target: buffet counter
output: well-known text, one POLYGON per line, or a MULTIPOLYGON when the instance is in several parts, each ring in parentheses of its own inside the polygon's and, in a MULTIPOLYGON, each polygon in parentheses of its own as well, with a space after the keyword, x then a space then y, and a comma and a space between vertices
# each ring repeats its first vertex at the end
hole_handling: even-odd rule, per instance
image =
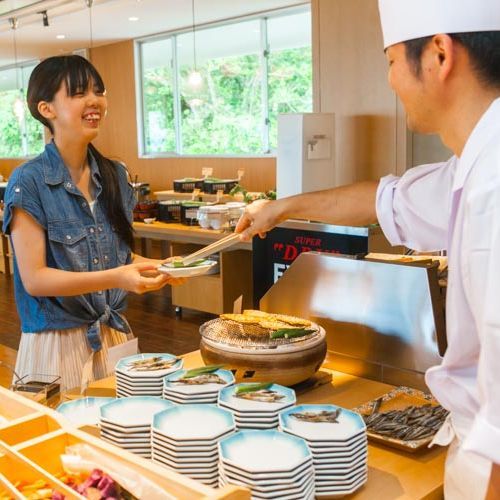
MULTIPOLYGON (((133 227, 137 236, 142 239, 154 239, 162 241, 169 241, 193 244, 207 245, 216 241, 228 234, 217 230, 205 229, 198 226, 190 226, 178 223, 165 223, 156 221, 149 224, 141 222, 134 222, 133 227)), ((252 246, 251 242, 242 242, 233 246, 234 249, 252 250, 252 246)), ((144 247, 144 242, 141 242, 144 247)), ((146 247, 146 254, 148 250, 146 247)))
MULTIPOLYGON (((376 498, 390 499, 441 499, 443 495, 444 464, 446 452, 445 448, 437 447, 413 454, 370 443, 368 447, 368 462, 369 468, 367 484, 349 498, 372 500, 376 498)), ((353 408, 365 402, 379 397, 394 388, 390 385, 350 375, 332 370, 329 364, 325 363, 317 376, 318 384, 297 392, 297 404, 314 403, 319 404, 331 403, 348 408, 353 408)), ((115 385, 114 376, 94 383, 89 388, 88 395, 101 396, 114 395, 115 385)), ((204 364, 198 351, 183 356, 185 368, 197 367, 204 364)), ((80 397, 76 392, 70 397, 80 397)), ((90 432, 96 431, 90 428, 90 432)))

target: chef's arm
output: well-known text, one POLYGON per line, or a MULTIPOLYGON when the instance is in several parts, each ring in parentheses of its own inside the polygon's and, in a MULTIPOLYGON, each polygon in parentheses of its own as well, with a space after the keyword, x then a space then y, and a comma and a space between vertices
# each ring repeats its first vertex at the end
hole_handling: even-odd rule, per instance
POLYGON ((153 277, 145 277, 143 273, 157 269, 153 265, 146 263, 132 264, 102 271, 88 272, 74 272, 48 267, 46 263, 46 237, 44 229, 24 210, 15 207, 10 227, 13 246, 21 279, 26 291, 33 296, 74 296, 114 288, 120 288, 137 293, 143 293, 161 288, 173 280, 167 275, 157 275, 153 277))
POLYGON ((492 466, 491 474, 489 484, 486 500, 498 500, 500 497, 500 464, 495 464, 495 462, 492 466))
POLYGON ((236 232, 242 233, 242 239, 247 240, 258 233, 262 236, 278 224, 288 219, 301 219, 319 221, 339 225, 362 226, 377 222, 376 207, 376 197, 378 181, 367 181, 310 193, 306 193, 273 201, 257 201, 249 205, 236 227, 236 232))

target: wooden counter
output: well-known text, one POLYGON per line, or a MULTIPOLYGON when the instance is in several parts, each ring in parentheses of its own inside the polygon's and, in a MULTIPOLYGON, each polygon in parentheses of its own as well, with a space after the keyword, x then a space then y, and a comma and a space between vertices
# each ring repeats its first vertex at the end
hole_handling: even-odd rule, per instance
MULTIPOLYGON (((369 500, 422 499, 430 500, 443 498, 444 463, 446 452, 445 448, 437 447, 420 453, 412 454, 369 443, 369 456, 368 461, 369 469, 367 485, 348 498, 369 500)), ((326 365, 321 369, 332 374, 332 382, 312 389, 304 394, 298 396, 298 404, 309 403, 333 403, 347 408, 351 408, 378 397, 392 389, 393 386, 330 370, 326 365)), ((88 393, 98 395, 114 395, 114 376, 92 384, 88 393)), ((203 365, 199 351, 184 355, 184 368, 190 368, 203 365)))
MULTIPOLYGON (((134 222, 133 227, 136 233, 139 238, 144 238, 195 244, 207 245, 216 241, 222 238, 229 233, 208 229, 204 229, 198 226, 189 226, 178 223, 165 223, 156 221, 150 224, 139 222, 134 222)), ((238 249, 251 250, 252 246, 251 242, 241 242, 231 248, 238 249)))
POLYGON ((12 382, 13 376, 11 369, 14 369, 17 355, 17 351, 1 344, 0 345, 0 386, 4 387, 9 388, 12 382))

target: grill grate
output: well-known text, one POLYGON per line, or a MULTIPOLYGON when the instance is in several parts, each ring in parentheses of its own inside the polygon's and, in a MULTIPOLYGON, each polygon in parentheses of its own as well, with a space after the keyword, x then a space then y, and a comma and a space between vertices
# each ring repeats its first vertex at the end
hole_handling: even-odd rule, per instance
POLYGON ((272 331, 262 327, 257 324, 244 324, 234 321, 217 318, 204 323, 200 328, 200 333, 203 338, 208 339, 212 341, 243 348, 257 348, 272 349, 283 345, 298 344, 302 343, 305 345, 311 341, 317 339, 320 334, 320 330, 318 325, 312 324, 306 329, 316 330, 312 333, 299 338, 285 338, 271 339, 270 335, 272 331))

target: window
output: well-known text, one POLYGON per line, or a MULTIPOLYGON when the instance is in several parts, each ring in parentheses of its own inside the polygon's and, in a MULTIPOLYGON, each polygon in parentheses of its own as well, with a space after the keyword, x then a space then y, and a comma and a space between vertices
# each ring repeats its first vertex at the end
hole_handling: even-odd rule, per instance
POLYGON ((31 116, 26 104, 26 90, 30 75, 35 65, 33 64, 15 68, 0 70, 0 138, 0 157, 25 157, 35 155, 41 152, 44 146, 43 131, 43 126, 31 116))
POLYGON ((192 155, 256 155, 268 153, 277 146, 277 114, 282 113, 310 112, 312 108, 311 12, 308 7, 264 17, 241 20, 234 23, 195 29, 196 61, 195 65, 192 31, 170 35, 162 39, 140 41, 138 46, 142 111, 141 152, 146 155, 183 154, 192 155), (202 75, 201 85, 193 85, 190 79, 194 68, 202 75))

